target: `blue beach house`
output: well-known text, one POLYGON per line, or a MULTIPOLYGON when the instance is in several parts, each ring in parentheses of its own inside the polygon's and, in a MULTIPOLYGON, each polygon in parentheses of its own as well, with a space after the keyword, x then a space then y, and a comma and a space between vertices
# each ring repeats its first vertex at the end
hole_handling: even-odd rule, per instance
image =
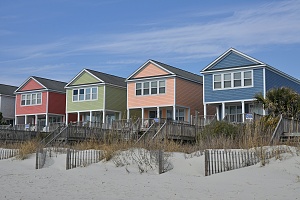
POLYGON ((217 119, 222 121, 225 117, 231 122, 244 122, 247 118, 252 119, 252 113, 254 113, 265 115, 266 113, 262 106, 256 103, 254 98, 255 94, 260 93, 265 97, 268 90, 277 87, 288 87, 300 93, 300 81, 297 79, 271 66, 245 54, 233 48, 230 48, 201 71, 203 75, 204 91, 203 92, 204 116, 206 116, 206 107, 209 105, 216 107, 217 119))

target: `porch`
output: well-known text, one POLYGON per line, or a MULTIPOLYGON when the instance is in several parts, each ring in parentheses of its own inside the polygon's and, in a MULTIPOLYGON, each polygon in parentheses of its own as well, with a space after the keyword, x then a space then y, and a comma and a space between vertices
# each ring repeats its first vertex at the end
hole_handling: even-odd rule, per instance
POLYGON ((15 122, 14 129, 17 130, 25 130, 41 132, 51 132, 53 128, 54 129, 55 129, 57 124, 60 124, 65 122, 65 117, 64 115, 50 114, 36 114, 34 115, 24 115, 16 116, 15 118, 15 122), (54 125, 56 126, 52 126, 52 124, 54 125))
MULTIPOLYGON (((261 115, 265 115, 266 113, 261 104, 258 104, 253 101, 237 101, 233 102, 223 102, 211 104, 208 105, 210 105, 212 105, 216 107, 216 116, 218 121, 223 120, 233 123, 243 123, 250 120, 253 120, 253 113, 255 113, 261 115)), ((208 104, 204 104, 204 111, 205 113, 206 106, 208 104)))
POLYGON ((145 126, 149 125, 151 121, 168 120, 189 124, 191 121, 191 117, 190 108, 186 107, 176 106, 165 106, 163 107, 149 107, 135 108, 131 108, 127 110, 127 119, 134 118, 141 118, 142 122, 143 122, 142 125, 145 126))

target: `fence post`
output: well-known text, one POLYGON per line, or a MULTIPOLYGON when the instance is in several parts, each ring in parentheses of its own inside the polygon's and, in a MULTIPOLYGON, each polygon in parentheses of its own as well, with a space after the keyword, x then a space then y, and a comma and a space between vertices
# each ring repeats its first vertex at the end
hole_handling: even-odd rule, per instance
POLYGON ((208 156, 209 158, 209 154, 208 150, 205 150, 205 176, 208 176, 209 174, 208 169, 209 171, 208 166, 209 168, 208 161, 209 163, 209 159, 208 156))
POLYGON ((163 167, 164 166, 163 162, 164 164, 163 159, 163 152, 164 151, 160 150, 158 152, 158 160, 159 164, 158 162, 159 168, 159 174, 162 174, 164 170, 163 167))
POLYGON ((39 160, 38 156, 39 150, 37 147, 36 154, 36 165, 35 169, 39 169, 39 162, 38 164, 39 160))
POLYGON ((67 151, 66 160, 66 170, 70 169, 69 168, 69 160, 70 154, 70 150, 68 147, 67 151))

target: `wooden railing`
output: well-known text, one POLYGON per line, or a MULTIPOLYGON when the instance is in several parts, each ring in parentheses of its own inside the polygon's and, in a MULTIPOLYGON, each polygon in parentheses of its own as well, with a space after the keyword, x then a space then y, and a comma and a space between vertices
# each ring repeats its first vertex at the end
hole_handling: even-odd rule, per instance
POLYGON ((284 132, 284 123, 282 115, 280 115, 280 118, 275 129, 273 133, 270 141, 270 145, 272 145, 279 142, 280 137, 284 132))

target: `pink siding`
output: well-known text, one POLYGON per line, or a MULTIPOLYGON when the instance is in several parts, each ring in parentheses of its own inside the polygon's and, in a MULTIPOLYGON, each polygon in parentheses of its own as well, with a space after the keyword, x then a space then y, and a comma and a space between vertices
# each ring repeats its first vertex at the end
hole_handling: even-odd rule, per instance
POLYGON ((168 75, 169 73, 165 71, 151 63, 150 63, 148 64, 137 73, 133 78, 135 78, 150 77, 164 75, 168 75))
MULTIPOLYGON (((176 78, 176 104, 188 107, 190 107, 190 113, 191 115, 195 115, 195 110, 199 111, 203 116, 203 107, 204 109, 203 102, 203 85, 189 81, 180 78, 176 78)), ((188 117, 187 114, 186 117, 188 117)))
POLYGON ((170 78, 166 79, 166 93, 164 94, 154 95, 140 96, 136 96, 135 93, 135 82, 128 82, 127 86, 128 88, 128 100, 127 98, 128 104, 128 108, 150 107, 154 107, 164 105, 173 105, 174 103, 174 78, 170 78))
POLYGON ((32 114, 45 113, 46 113, 47 99, 47 92, 42 92, 42 103, 41 105, 23 106, 21 104, 21 94, 17 94, 16 97, 16 115, 32 114))
POLYGON ((20 91, 28 91, 32 90, 43 89, 43 86, 41 85, 33 79, 31 79, 23 86, 25 87, 22 87, 20 91))
POLYGON ((48 108, 48 112, 54 114, 65 114, 66 102, 66 94, 51 92, 49 92, 49 99, 48 108))

